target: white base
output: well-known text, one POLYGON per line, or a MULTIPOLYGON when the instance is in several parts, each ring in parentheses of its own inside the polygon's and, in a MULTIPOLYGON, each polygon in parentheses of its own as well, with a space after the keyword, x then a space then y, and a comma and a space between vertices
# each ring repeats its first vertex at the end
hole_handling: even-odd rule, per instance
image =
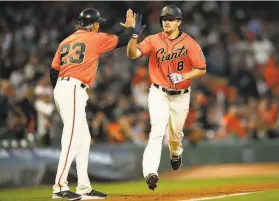
MULTIPOLYGON (((52 199, 64 199, 62 198, 57 195, 53 194, 52 197, 52 199)), ((80 200, 79 198, 76 198, 72 199, 67 199, 71 201, 80 200)))
POLYGON ((104 198, 96 196, 92 196, 82 195, 82 199, 80 200, 87 200, 100 199, 107 199, 105 198, 104 198))

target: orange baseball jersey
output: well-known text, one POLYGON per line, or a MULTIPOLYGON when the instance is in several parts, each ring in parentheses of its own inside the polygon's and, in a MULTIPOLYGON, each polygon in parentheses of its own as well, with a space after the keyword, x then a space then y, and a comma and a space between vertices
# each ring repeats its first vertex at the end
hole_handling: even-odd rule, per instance
POLYGON ((100 33, 88 32, 84 30, 79 30, 74 33, 61 42, 57 50, 54 58, 52 62, 52 68, 59 71, 58 77, 71 77, 79 80, 87 85, 91 86, 94 79, 96 75, 100 54, 110 51, 115 48, 118 43, 118 36, 106 34, 107 33, 100 33))
POLYGON ((149 72, 152 82, 166 88, 173 89, 183 89, 188 88, 191 84, 191 80, 186 80, 182 82, 177 84, 173 84, 169 78, 168 75, 172 73, 178 73, 180 74, 191 71, 192 68, 205 69, 206 65, 205 58, 201 49, 198 43, 188 35, 185 33, 181 33, 179 37, 173 40, 168 39, 166 34, 164 32, 160 32, 160 33, 146 37, 142 42, 138 44, 138 49, 142 52, 142 56, 150 55, 149 62, 149 72))

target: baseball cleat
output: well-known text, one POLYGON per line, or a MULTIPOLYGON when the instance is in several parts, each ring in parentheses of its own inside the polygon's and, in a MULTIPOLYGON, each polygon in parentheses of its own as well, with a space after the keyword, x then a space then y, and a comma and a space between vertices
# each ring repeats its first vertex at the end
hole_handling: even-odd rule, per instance
POLYGON ((176 155, 171 155, 170 157, 172 169, 175 170, 181 169, 180 168, 182 164, 182 155, 174 156, 176 155))
POLYGON ((157 186, 157 183, 159 179, 157 175, 153 173, 150 173, 146 178, 146 182, 148 186, 148 188, 154 191, 154 190, 157 186))
POLYGON ((91 190, 91 192, 83 194, 82 195, 82 200, 86 200, 99 199, 103 199, 107 198, 107 194, 94 190, 91 190))
POLYGON ((66 199, 72 201, 82 200, 80 199, 82 198, 81 195, 75 193, 68 190, 69 191, 62 191, 57 193, 53 193, 52 198, 53 199, 66 199))

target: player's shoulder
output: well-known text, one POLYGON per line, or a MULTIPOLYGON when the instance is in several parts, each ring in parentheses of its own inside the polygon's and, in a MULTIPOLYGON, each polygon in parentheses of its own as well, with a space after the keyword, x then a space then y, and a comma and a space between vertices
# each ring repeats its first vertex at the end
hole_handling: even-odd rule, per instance
POLYGON ((185 40, 190 43, 194 44, 198 44, 198 43, 195 39, 185 32, 181 33, 185 36, 184 39, 185 40))
POLYGON ((96 33, 97 36, 102 37, 115 37, 117 36, 112 34, 101 32, 96 33))
POLYGON ((158 33, 150 35, 150 37, 154 39, 158 39, 162 38, 162 36, 163 32, 158 32, 158 33))
POLYGON ((154 41, 160 40, 161 36, 160 35, 161 32, 154 34, 152 34, 150 35, 145 38, 145 40, 154 41))

